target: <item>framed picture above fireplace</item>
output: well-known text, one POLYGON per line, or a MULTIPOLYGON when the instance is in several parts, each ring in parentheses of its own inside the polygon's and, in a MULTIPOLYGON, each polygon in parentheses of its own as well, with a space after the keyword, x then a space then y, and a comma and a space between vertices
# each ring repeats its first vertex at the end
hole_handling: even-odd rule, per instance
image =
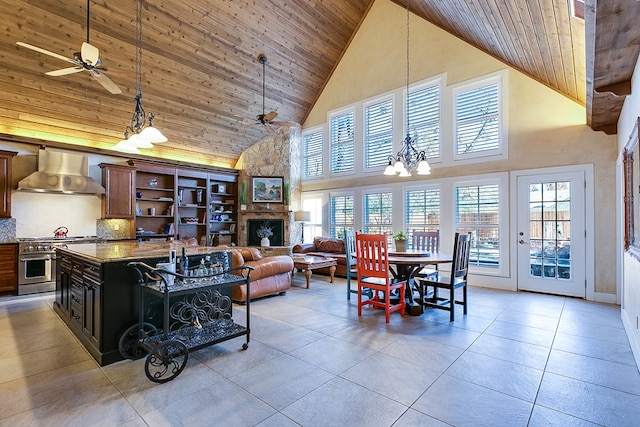
POLYGON ((252 203, 283 203, 283 187, 284 181, 283 177, 281 177, 251 176, 252 199, 252 203))

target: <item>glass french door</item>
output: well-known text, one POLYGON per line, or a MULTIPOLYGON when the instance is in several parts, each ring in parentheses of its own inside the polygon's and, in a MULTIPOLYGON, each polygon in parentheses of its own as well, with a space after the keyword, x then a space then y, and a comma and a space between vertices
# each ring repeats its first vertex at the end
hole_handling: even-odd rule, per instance
POLYGON ((521 176, 517 178, 518 205, 517 244, 518 289, 584 298, 586 290, 585 253, 585 178, 583 172, 568 172, 530 176, 521 176))

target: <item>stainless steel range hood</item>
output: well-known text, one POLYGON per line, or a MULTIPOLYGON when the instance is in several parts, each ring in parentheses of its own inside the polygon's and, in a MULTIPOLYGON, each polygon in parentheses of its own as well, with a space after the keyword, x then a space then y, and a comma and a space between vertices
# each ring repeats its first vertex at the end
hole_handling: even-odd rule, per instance
POLYGON ((25 178, 19 181, 17 189, 23 191, 74 194, 105 194, 105 189, 101 185, 88 175, 88 158, 84 155, 40 149, 38 156, 38 170, 25 178))

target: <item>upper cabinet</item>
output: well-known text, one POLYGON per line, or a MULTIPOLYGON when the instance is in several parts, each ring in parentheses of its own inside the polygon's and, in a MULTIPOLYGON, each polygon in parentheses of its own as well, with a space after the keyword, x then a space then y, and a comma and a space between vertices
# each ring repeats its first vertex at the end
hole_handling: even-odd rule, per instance
POLYGON ((12 159, 17 153, 15 152, 0 150, 0 218, 11 218, 11 171, 12 159))
POLYGON ((105 219, 134 219, 135 212, 133 198, 135 183, 134 184, 135 170, 132 166, 112 164, 100 164, 102 171, 102 182, 105 189, 105 193, 102 197, 102 217, 105 219))

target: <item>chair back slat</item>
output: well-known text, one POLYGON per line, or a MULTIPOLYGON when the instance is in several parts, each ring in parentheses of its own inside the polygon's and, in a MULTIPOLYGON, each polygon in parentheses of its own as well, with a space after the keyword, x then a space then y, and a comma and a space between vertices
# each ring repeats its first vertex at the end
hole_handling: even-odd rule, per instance
POLYGON ((388 278, 389 272, 389 264, 387 254, 387 234, 366 234, 356 233, 356 263, 358 278, 367 277, 388 278))
POLYGON ((414 230, 412 233, 412 249, 422 251, 426 251, 430 252, 435 253, 439 252, 440 242, 439 231, 420 231, 414 230))
POLYGON ((457 278, 461 278, 466 279, 468 271, 471 243, 471 233, 464 234, 456 233, 454 241, 452 271, 452 279, 457 278))
POLYGON ((355 245, 355 231, 345 231, 345 243, 346 263, 349 268, 355 265, 355 251, 356 253, 355 245))

